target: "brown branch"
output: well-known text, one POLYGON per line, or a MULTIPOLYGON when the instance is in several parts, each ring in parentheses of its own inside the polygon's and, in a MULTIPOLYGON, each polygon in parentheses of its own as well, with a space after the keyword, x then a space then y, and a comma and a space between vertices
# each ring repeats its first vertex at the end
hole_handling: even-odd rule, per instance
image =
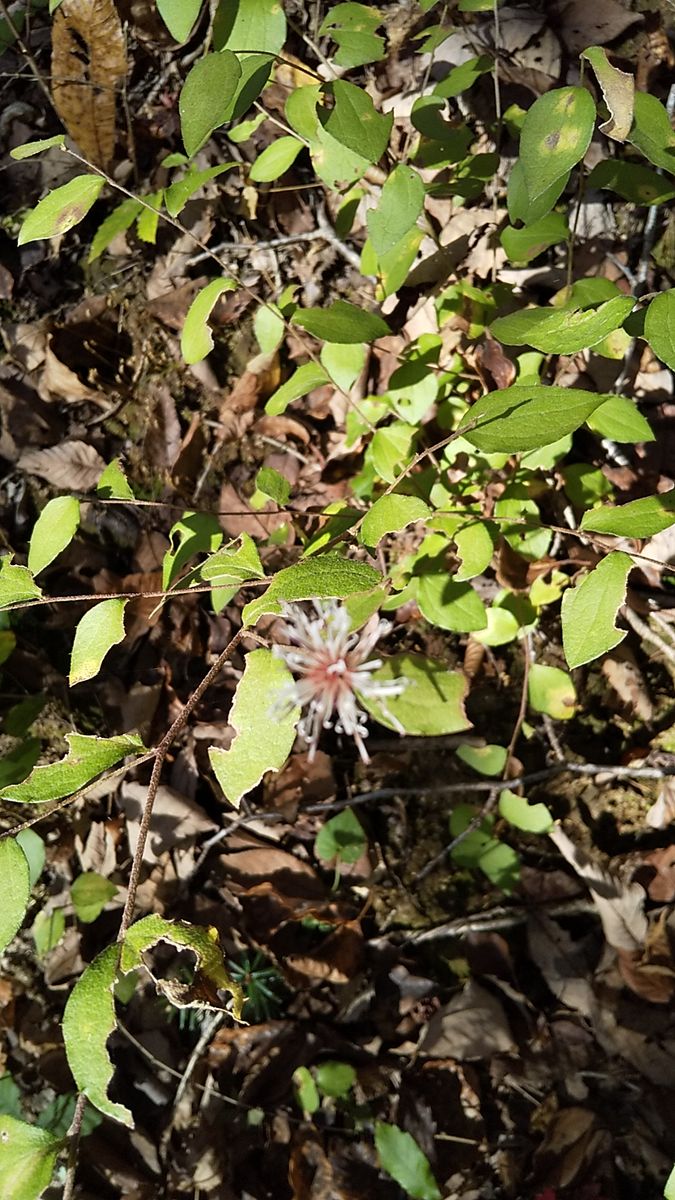
POLYGON ((78 1095, 71 1125, 67 1133, 68 1143, 68 1161, 62 1200, 72 1200, 74 1193, 75 1179, 82 1126, 87 1099, 83 1092, 78 1095))

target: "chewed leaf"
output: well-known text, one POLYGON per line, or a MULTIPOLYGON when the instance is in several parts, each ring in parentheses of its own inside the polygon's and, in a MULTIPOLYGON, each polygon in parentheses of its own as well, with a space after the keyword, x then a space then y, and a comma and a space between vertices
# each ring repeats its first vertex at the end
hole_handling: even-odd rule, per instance
POLYGON ((31 573, 36 575, 52 562, 70 543, 78 528, 80 519, 80 503, 71 495, 52 498, 45 506, 35 524, 31 536, 28 555, 28 568, 31 573))
POLYGON ((31 572, 25 567, 13 564, 9 556, 3 555, 0 559, 0 610, 15 604, 42 598, 42 591, 35 583, 31 572))
POLYGON ((467 441, 488 453, 500 452, 509 453, 539 449, 542 442, 542 429, 546 429, 546 443, 551 443, 576 430, 596 408, 611 397, 576 389, 555 386, 516 384, 508 388, 489 393, 481 398, 469 411, 464 434, 467 441))
POLYGON ((119 971, 120 946, 112 945, 103 950, 85 970, 73 988, 65 1007, 62 1027, 67 1060, 79 1091, 83 1093, 99 1111, 133 1129, 133 1115, 124 1105, 111 1101, 107 1090, 113 1077, 114 1070, 106 1044, 116 1025, 113 990, 119 971))
POLYGON ((5 837, 0 842, 0 878, 2 882, 2 903, 0 907, 0 954, 2 954, 18 930, 25 916, 30 896, 30 871, 27 857, 19 843, 13 838, 5 837))
POLYGON ((213 338, 208 324, 208 320, 217 301, 222 293, 236 289, 236 281, 230 278, 215 279, 200 291, 191 304, 186 316, 181 337, 181 351, 184 361, 189 365, 197 363, 207 356, 213 348, 213 338))
POLYGON ((230 803, 238 807, 242 797, 258 784, 267 772, 280 770, 286 761, 293 745, 300 709, 291 703, 284 705, 284 692, 292 692, 293 678, 286 665, 269 650, 259 648, 246 656, 244 674, 237 688, 228 722, 237 730, 229 750, 210 747, 209 758, 216 777, 230 803))
POLYGON ((128 482, 119 460, 113 459, 106 467, 100 477, 96 486, 97 495, 105 499, 135 500, 134 494, 128 482))
POLYGON ((207 928, 183 922, 166 920, 158 915, 153 914, 143 918, 131 926, 126 935, 121 951, 120 968, 125 974, 143 965, 143 954, 163 940, 178 948, 186 948, 194 952, 197 959, 197 972, 192 984, 187 986, 182 992, 178 989, 166 990, 166 994, 181 1007, 195 1006, 222 1009, 226 1007, 216 995, 218 990, 227 991, 232 996, 231 1009, 235 1019, 240 1019, 243 1002, 242 988, 227 974, 216 928, 207 928))
POLYGON ((358 593, 371 591, 383 581, 381 575, 371 567, 340 556, 334 552, 303 560, 278 572, 264 595, 245 606, 242 615, 244 625, 254 625, 263 614, 281 612, 281 603, 314 599, 340 599, 358 593))
POLYGON ((499 814, 511 824, 522 831, 534 834, 542 834, 548 832, 553 826, 553 819, 549 810, 542 802, 530 805, 525 798, 506 788, 500 795, 499 802, 499 814))
POLYGON ((50 238, 66 233, 83 219, 98 197, 104 185, 104 179, 98 175, 87 174, 76 177, 64 185, 48 193, 26 217, 23 222, 17 239, 20 246, 32 241, 50 238))
POLYGON ((69 754, 61 761, 36 767, 23 782, 4 788, 0 792, 0 799, 24 803, 44 803, 63 798, 81 789, 105 771, 116 765, 125 757, 144 753, 146 748, 137 734, 126 734, 108 739, 73 733, 65 736, 69 746, 69 754))
POLYGON ((626 637, 626 631, 617 628, 615 622, 618 611, 625 599, 628 574, 633 564, 631 557, 623 552, 613 552, 600 562, 577 587, 565 591, 562 600, 562 624, 564 652, 569 666, 573 668, 594 660, 620 643, 626 637))
POLYGON ((124 622, 124 613, 127 602, 125 599, 110 599, 101 601, 84 614, 76 629, 71 656, 69 682, 71 686, 96 676, 108 651, 123 640, 125 635, 124 622))
POLYGON ((391 494, 380 497, 369 510, 363 522, 360 534, 360 541, 367 546, 376 546, 387 533, 396 532, 417 521, 426 519, 431 515, 431 511, 425 501, 417 497, 397 494, 391 494))
POLYGON ((63 1146, 63 1141, 47 1130, 28 1124, 9 1115, 0 1114, 0 1173, 3 1200, 38 1200, 50 1183, 53 1175, 56 1159, 63 1146))

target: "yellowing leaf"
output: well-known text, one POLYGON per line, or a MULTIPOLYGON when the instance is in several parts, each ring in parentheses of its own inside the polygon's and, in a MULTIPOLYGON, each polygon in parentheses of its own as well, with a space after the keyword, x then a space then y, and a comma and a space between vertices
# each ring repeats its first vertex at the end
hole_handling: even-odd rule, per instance
POLYGON ((143 955, 162 940, 178 948, 191 950, 197 958, 197 970, 192 984, 168 986, 171 981, 154 981, 165 985, 161 990, 179 1007, 195 1006, 219 1010, 227 1007, 216 994, 218 990, 226 991, 232 995, 231 1010, 235 1019, 239 1021, 243 1002, 243 994, 240 985, 232 980, 226 970, 217 930, 211 926, 207 928, 181 921, 169 921, 154 913, 134 923, 127 932, 121 949, 120 968, 125 974, 144 965, 143 955), (199 992, 210 989, 213 995, 208 999, 199 992))
POLYGON ((572 167, 583 158, 591 140, 595 119, 595 105, 588 91, 580 87, 563 87, 548 92, 537 99, 527 112, 522 127, 519 156, 529 199, 532 203, 569 172, 572 167))
POLYGON ((574 716, 576 703, 576 691, 571 677, 562 669, 535 662, 531 667, 528 676, 528 700, 531 707, 537 712, 543 713, 557 720, 566 720, 574 716))
POLYGON ((582 52, 581 57, 588 60, 594 71, 602 90, 604 99, 609 111, 609 118, 599 127, 601 131, 614 140, 624 142, 630 133, 633 122, 634 108, 635 84, 633 76, 614 67, 609 61, 606 50, 599 46, 592 46, 582 52))
POLYGON ((19 246, 32 241, 46 239, 64 234, 81 221, 97 199, 104 185, 104 179, 91 173, 77 176, 64 185, 50 192, 28 213, 23 222, 17 240, 19 246))

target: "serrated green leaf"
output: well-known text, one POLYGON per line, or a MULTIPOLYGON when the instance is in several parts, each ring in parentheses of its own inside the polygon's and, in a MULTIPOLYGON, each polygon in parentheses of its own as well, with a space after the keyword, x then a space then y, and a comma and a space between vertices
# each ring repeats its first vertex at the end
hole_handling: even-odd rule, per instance
POLYGON ((555 386, 516 384, 508 388, 489 393, 477 401, 470 410, 464 435, 467 441, 488 453, 502 452, 509 453, 539 449, 544 436, 547 443, 555 441, 573 432, 587 420, 591 413, 610 397, 576 389, 555 386), (468 422, 476 422, 476 427, 468 429, 468 422))
POLYGON ((51 1182, 57 1157, 63 1146, 63 1141, 48 1131, 20 1121, 9 1115, 0 1115, 0 1172, 3 1200, 38 1200, 51 1182))
POLYGON ((215 47, 219 50, 226 49, 239 53, 254 50, 275 55, 281 50, 286 39, 286 21, 283 4, 278 0, 221 0, 215 17, 213 34, 215 47))
POLYGON ((194 168, 189 169, 181 179, 174 182, 164 191, 164 201, 168 214, 173 217, 177 216, 191 197, 204 185, 227 170, 239 165, 235 162, 231 161, 209 168, 201 170, 194 168))
POLYGON ((429 1161, 410 1134, 393 1125, 376 1120, 375 1127, 375 1143, 381 1167, 413 1200, 441 1200, 441 1194, 432 1173, 429 1161))
POLYGON ((48 501, 34 525, 29 545, 28 560, 28 570, 34 575, 38 574, 47 566, 69 545, 79 526, 80 516, 79 502, 72 496, 60 496, 48 501))
POLYGON ((543 713, 558 721, 570 719, 575 715, 576 699, 576 691, 572 680, 568 673, 558 668, 538 663, 533 663, 528 674, 528 702, 536 712, 543 713))
POLYGON ((406 165, 400 163, 388 177, 383 187, 377 207, 368 211, 367 216, 368 234, 376 253, 380 257, 393 249, 415 224, 423 209, 425 196, 424 185, 417 171, 406 165))
POLYGON ((236 281, 231 278, 220 278, 212 281, 201 290, 192 302, 186 316, 181 336, 181 353, 186 364, 191 365, 202 360, 210 353, 214 346, 213 337, 208 322, 216 302, 223 293, 236 289, 236 281))
POLYGON ((584 513, 581 523, 581 529, 610 534, 620 537, 639 538, 650 538, 675 524, 675 488, 667 492, 629 502, 619 507, 607 506, 584 513))
POLYGON ((649 168, 635 163, 613 158, 601 161, 595 166, 588 177, 587 186, 591 189, 611 189, 624 199, 639 205, 653 205, 663 203, 675 197, 675 184, 649 168))
POLYGON ((294 136, 289 135, 279 138, 272 143, 256 158, 249 171, 249 178, 254 182, 270 182, 278 179, 288 170, 304 147, 304 143, 294 136))
POLYGON ((315 841, 314 848, 317 857, 327 864, 355 863, 362 857, 368 845, 364 830, 352 809, 347 808, 326 822, 320 829, 315 841))
POLYGON ((458 746, 456 756, 463 762, 482 775, 495 777, 501 775, 506 764, 507 756, 507 750, 499 745, 473 746, 468 744, 458 746))
POLYGON ((501 816, 516 828, 528 833, 535 834, 547 833, 553 826, 553 819, 549 810, 544 803, 529 804, 526 798, 515 793, 508 789, 501 791, 499 799, 499 812, 501 816))
POLYGON ((90 871, 83 873, 76 878, 71 887, 71 896, 77 917, 84 924, 93 923, 103 911, 106 905, 116 894, 118 890, 117 886, 107 879, 96 872, 90 871))
POLYGON ((624 396, 612 396, 599 405, 587 420, 588 426, 596 433, 621 443, 641 443, 655 440, 655 436, 648 422, 641 414, 633 401, 624 396))
POLYGON ((347 344, 371 342, 392 332, 382 318, 376 314, 367 312, 344 300, 336 300, 327 308, 298 309, 294 314, 292 320, 314 336, 328 342, 347 344))
POLYGON ((545 353, 571 354, 594 345, 620 326, 631 312, 634 302, 632 297, 615 297, 595 309, 575 311, 537 307, 524 309, 503 318, 499 318, 491 324, 490 331, 495 338, 507 345, 529 345, 545 353))
POLYGON ((610 63, 605 48, 598 46, 592 46, 582 51, 581 58, 587 59, 591 65, 602 90, 604 100, 609 112, 609 118, 599 126, 601 132, 615 141, 624 142, 629 135, 633 121, 634 110, 635 82, 633 76, 618 69, 610 63))
POLYGON ((229 49, 216 53, 206 53, 191 69, 180 92, 179 107, 182 139, 188 156, 192 157, 202 146, 214 130, 225 122, 241 76, 241 67, 237 58, 229 49))
MULTIPOLYGON (((200 998, 192 991, 201 978, 214 991, 221 990, 229 992, 232 997, 231 1010, 235 1019, 240 1020, 243 1003, 242 989, 230 976, 225 968, 223 954, 217 930, 213 926, 205 927, 182 921, 170 921, 154 913, 134 923, 127 932, 121 948, 120 969, 126 974, 144 965, 143 955, 162 941, 181 949, 186 948, 192 951, 197 959, 197 972, 192 987, 188 984, 181 995, 176 988, 171 994, 171 1002, 181 1007, 189 1007, 200 1002, 200 998)), ((208 1006, 216 1009, 225 1008, 225 1004, 214 997, 214 1002, 208 1006)))
POLYGON ((2 879, 2 903, 0 907, 0 954, 2 954, 22 924, 29 903, 31 883, 28 859, 22 847, 15 838, 5 837, 0 840, 0 879, 2 879))
POLYGON ((209 757, 214 773, 229 802, 238 808, 242 798, 256 786, 268 771, 279 771, 286 761, 293 745, 300 709, 292 701, 293 677, 283 662, 266 649, 258 649, 246 655, 244 674, 237 687, 228 720, 237 732, 229 749, 209 748, 209 757), (291 700, 284 706, 285 693, 291 695, 291 700))
POLYGON ((628 575, 633 565, 631 557, 623 552, 612 552, 595 567, 577 587, 567 589, 563 595, 561 612, 562 616, 563 645, 567 662, 571 669, 594 660, 620 643, 626 637, 626 631, 618 629, 615 624, 616 616, 625 599, 628 575))
POLYGON ((552 90, 537 99, 527 112, 522 127, 519 155, 528 197, 531 202, 542 196, 570 171, 585 155, 592 137, 595 120, 595 105, 589 92, 583 88, 571 86, 552 90))
POLYGON ((102 473, 96 486, 96 493, 103 498, 108 499, 135 500, 134 494, 118 459, 113 459, 106 467, 102 473))
POLYGON ((77 1087, 100 1112, 130 1128, 134 1125, 132 1114, 125 1106, 111 1100, 107 1092, 115 1071, 107 1049, 107 1041, 116 1026, 113 991, 119 972, 120 947, 113 945, 103 950, 85 969, 73 988, 65 1007, 62 1026, 66 1056, 77 1087))
POLYGON ((20 246, 32 241, 45 239, 65 234, 82 220, 96 201, 105 183, 104 179, 98 175, 84 174, 76 177, 60 187, 51 191, 27 214, 20 229, 17 241, 20 246))
POLYGON ((20 161, 26 159, 56 146, 63 147, 65 143, 65 135, 61 134, 50 137, 29 142, 14 148, 10 150, 10 157, 14 160, 20 161))
POLYGON ((313 362, 309 362, 298 367, 292 376, 274 392, 265 405, 265 411, 272 415, 279 415, 285 411, 289 404, 306 395, 316 388, 329 381, 328 375, 322 366, 313 362))
POLYGON ((559 213, 550 213, 537 221, 533 222, 521 229, 516 229, 509 225, 500 234, 500 241, 510 261, 517 264, 529 263, 549 247, 567 239, 569 231, 566 217, 559 213))
POLYGON ((16 840, 25 854, 29 866, 30 886, 32 888, 42 873, 45 863, 45 844, 43 838, 30 827, 20 831, 16 836, 16 840))
POLYGON ((63 908, 43 909, 38 913, 33 923, 32 932, 38 957, 43 958, 59 944, 65 932, 66 923, 63 908))
POLYGON ((172 37, 179 43, 183 43, 187 41, 198 18, 202 4, 202 0, 156 0, 158 12, 172 37))
POLYGON ((656 97, 647 92, 637 91, 634 98, 634 120, 628 141, 643 153, 654 165, 667 171, 671 174, 675 174, 675 135, 667 109, 656 97))
POLYGON ((0 610, 14 604, 42 598, 43 593, 35 583, 31 573, 27 568, 12 563, 9 555, 2 555, 0 559, 0 610))
POLYGON ((657 295, 650 303, 646 311, 644 334, 656 356, 672 370, 675 370, 675 289, 672 288, 657 295))
POLYGON ((525 226, 538 222, 551 210, 567 186, 570 172, 565 173, 555 180, 534 200, 530 199, 527 188, 524 168, 521 160, 517 158, 510 173, 507 186, 507 206, 509 217, 512 222, 518 220, 522 221, 525 226))
POLYGON ((127 601, 123 599, 109 599, 101 601, 90 608, 81 619, 76 628, 72 650, 69 675, 69 686, 73 686, 97 675, 104 659, 111 648, 121 642, 125 637, 124 614, 127 601))
POLYGON ((369 94, 360 88, 343 80, 337 80, 323 87, 333 96, 334 104, 331 109, 320 110, 319 115, 323 127, 328 134, 343 146, 374 164, 378 162, 386 150, 393 125, 393 113, 385 114, 378 113, 369 94))
POLYGON ((360 702, 379 723, 398 732, 402 729, 411 736, 436 736, 464 731, 472 727, 464 710, 464 700, 468 687, 466 678, 461 671, 449 670, 446 664, 420 655, 405 653, 387 658, 381 667, 372 673, 373 680, 383 682, 394 680, 406 680, 406 686, 400 695, 379 701, 372 697, 360 696, 360 702))
POLYGON ((370 592, 382 582, 380 574, 369 566, 343 557, 335 553, 327 553, 302 560, 292 566, 283 569, 275 575, 265 593, 245 606, 242 615, 244 625, 254 625, 262 614, 281 612, 281 602, 292 602, 313 599, 345 598, 356 593, 370 592))
POLYGON ((398 494, 390 494, 380 497, 369 509, 362 523, 359 539, 364 545, 375 547, 386 534, 396 532, 417 521, 426 519, 431 515, 431 511, 426 503, 418 497, 398 494))
POLYGON ((16 802, 40 804, 63 798, 79 790, 105 771, 115 766, 125 757, 145 753, 146 749, 138 735, 128 734, 107 738, 72 733, 65 736, 69 746, 68 755, 60 761, 41 766, 35 767, 27 779, 20 783, 3 788, 0 792, 0 799, 16 802))

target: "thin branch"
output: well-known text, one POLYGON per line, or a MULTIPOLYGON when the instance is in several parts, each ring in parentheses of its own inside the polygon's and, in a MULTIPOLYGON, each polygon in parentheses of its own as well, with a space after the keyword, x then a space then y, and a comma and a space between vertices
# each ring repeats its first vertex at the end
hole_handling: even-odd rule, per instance
POLYGON ((0 0, 0 11, 22 54, 28 64, 35 79, 60 121, 60 116, 53 100, 50 90, 32 53, 24 41, 21 33, 14 20, 5 0, 0 0))
POLYGON ((68 1143, 68 1162, 66 1172, 66 1178, 63 1193, 63 1200, 72 1200, 74 1193, 75 1179, 82 1126, 87 1100, 85 1094, 81 1092, 78 1096, 71 1125, 67 1133, 68 1143))

